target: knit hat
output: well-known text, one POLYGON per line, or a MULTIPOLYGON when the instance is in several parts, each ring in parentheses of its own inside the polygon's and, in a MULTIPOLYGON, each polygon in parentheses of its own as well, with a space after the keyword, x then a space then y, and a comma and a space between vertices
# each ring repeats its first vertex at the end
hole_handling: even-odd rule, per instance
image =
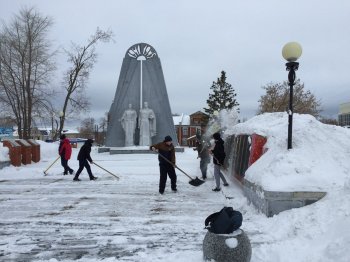
POLYGON ((168 142, 172 141, 172 139, 169 135, 164 138, 164 142, 168 142))
POLYGON ((221 136, 220 133, 216 132, 218 133, 214 133, 213 136, 213 138, 216 140, 220 139, 221 136))
POLYGON ((63 133, 60 137, 61 140, 66 138, 66 135, 64 134, 63 133))

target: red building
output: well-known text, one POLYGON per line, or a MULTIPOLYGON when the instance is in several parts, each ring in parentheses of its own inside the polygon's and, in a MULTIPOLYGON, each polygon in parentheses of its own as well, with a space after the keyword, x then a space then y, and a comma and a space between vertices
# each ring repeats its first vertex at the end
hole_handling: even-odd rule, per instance
POLYGON ((195 137, 197 133, 201 135, 205 132, 209 119, 209 115, 206 114, 200 111, 198 111, 190 115, 185 115, 183 114, 179 116, 173 116, 173 119, 176 131, 178 141, 180 146, 194 146, 195 142, 195 137))

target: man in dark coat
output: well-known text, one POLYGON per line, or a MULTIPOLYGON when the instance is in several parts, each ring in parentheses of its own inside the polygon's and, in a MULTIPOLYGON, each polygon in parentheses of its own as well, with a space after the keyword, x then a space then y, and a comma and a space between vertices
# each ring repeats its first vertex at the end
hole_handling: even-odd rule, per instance
POLYGON ((213 191, 219 191, 221 190, 220 185, 220 178, 222 179, 224 187, 229 185, 220 169, 224 164, 225 157, 226 157, 224 149, 224 142, 221 137, 220 133, 215 133, 214 132, 213 137, 215 141, 215 145, 213 150, 211 150, 212 156, 213 154, 214 171, 214 175, 216 184, 216 188, 213 189, 213 191))
POLYGON ((87 139, 84 144, 79 151, 77 159, 79 160, 79 168, 73 180, 74 181, 80 181, 80 179, 78 178, 80 174, 84 168, 85 167, 89 175, 90 180, 96 180, 97 178, 98 177, 94 177, 91 171, 91 166, 90 168, 89 161, 92 165, 93 163, 91 156, 90 156, 92 144, 93 144, 93 140, 91 139, 87 139))
POLYGON ((203 138, 199 135, 195 137, 197 139, 194 150, 198 152, 198 157, 196 158, 200 158, 200 168, 202 175, 202 179, 204 179, 204 181, 207 177, 207 167, 210 162, 209 149, 210 144, 204 140, 201 139, 203 138))
POLYGON ((163 142, 156 144, 150 146, 150 150, 155 151, 157 151, 159 155, 158 157, 160 170, 159 191, 160 194, 163 194, 165 189, 167 178, 168 175, 171 181, 171 188, 173 192, 177 192, 177 185, 176 187, 177 178, 174 167, 175 165, 175 149, 172 143, 172 139, 170 136, 166 136, 163 142))
POLYGON ((74 170, 70 168, 68 164, 68 160, 70 159, 72 151, 72 148, 69 139, 68 140, 64 134, 60 136, 60 137, 59 154, 61 158, 61 164, 64 168, 64 175, 67 175, 68 173, 73 174, 74 170))

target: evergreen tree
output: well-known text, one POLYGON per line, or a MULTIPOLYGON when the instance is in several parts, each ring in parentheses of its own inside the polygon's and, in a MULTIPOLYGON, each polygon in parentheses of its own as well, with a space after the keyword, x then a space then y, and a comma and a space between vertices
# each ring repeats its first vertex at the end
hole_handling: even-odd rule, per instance
POLYGON ((231 109, 235 107, 237 107, 237 111, 239 111, 239 107, 238 109, 239 104, 236 100, 235 98, 237 94, 236 94, 234 89, 231 84, 227 83, 226 80, 226 73, 227 72, 223 71, 221 73, 221 77, 217 79, 217 81, 212 84, 211 88, 210 89, 214 92, 211 94, 209 94, 209 99, 207 99, 207 102, 208 108, 204 108, 205 112, 212 116, 215 111, 220 111, 224 109, 231 109))

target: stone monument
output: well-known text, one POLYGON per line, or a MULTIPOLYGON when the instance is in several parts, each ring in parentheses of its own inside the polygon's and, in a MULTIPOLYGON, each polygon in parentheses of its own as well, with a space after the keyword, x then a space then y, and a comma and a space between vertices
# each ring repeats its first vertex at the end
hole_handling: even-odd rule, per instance
POLYGON ((166 135, 170 135, 173 139, 174 145, 178 144, 167 92, 161 64, 160 60, 154 48, 146 43, 139 43, 130 47, 127 51, 123 60, 115 96, 109 111, 106 141, 106 147, 123 147, 129 145, 131 140, 125 141, 132 138, 126 136, 126 132, 122 125, 123 121, 121 120, 130 103, 138 113, 139 112, 138 126, 136 127, 133 141, 136 146, 144 146, 162 141, 166 135), (140 120, 144 114, 143 109, 147 109, 149 115, 153 115, 153 118, 148 118, 149 131, 145 133, 146 128, 141 124, 144 120, 140 120))
POLYGON ((140 134, 139 145, 142 146, 148 146, 152 145, 152 139, 156 134, 156 118, 154 113, 152 109, 148 108, 148 102, 144 102, 144 106, 141 110, 140 108, 139 119, 139 126, 140 134))
POLYGON ((123 129, 125 133, 125 146, 134 146, 135 144, 134 140, 136 127, 137 119, 137 114, 136 110, 132 109, 132 104, 129 104, 129 108, 125 110, 120 121, 123 129))

